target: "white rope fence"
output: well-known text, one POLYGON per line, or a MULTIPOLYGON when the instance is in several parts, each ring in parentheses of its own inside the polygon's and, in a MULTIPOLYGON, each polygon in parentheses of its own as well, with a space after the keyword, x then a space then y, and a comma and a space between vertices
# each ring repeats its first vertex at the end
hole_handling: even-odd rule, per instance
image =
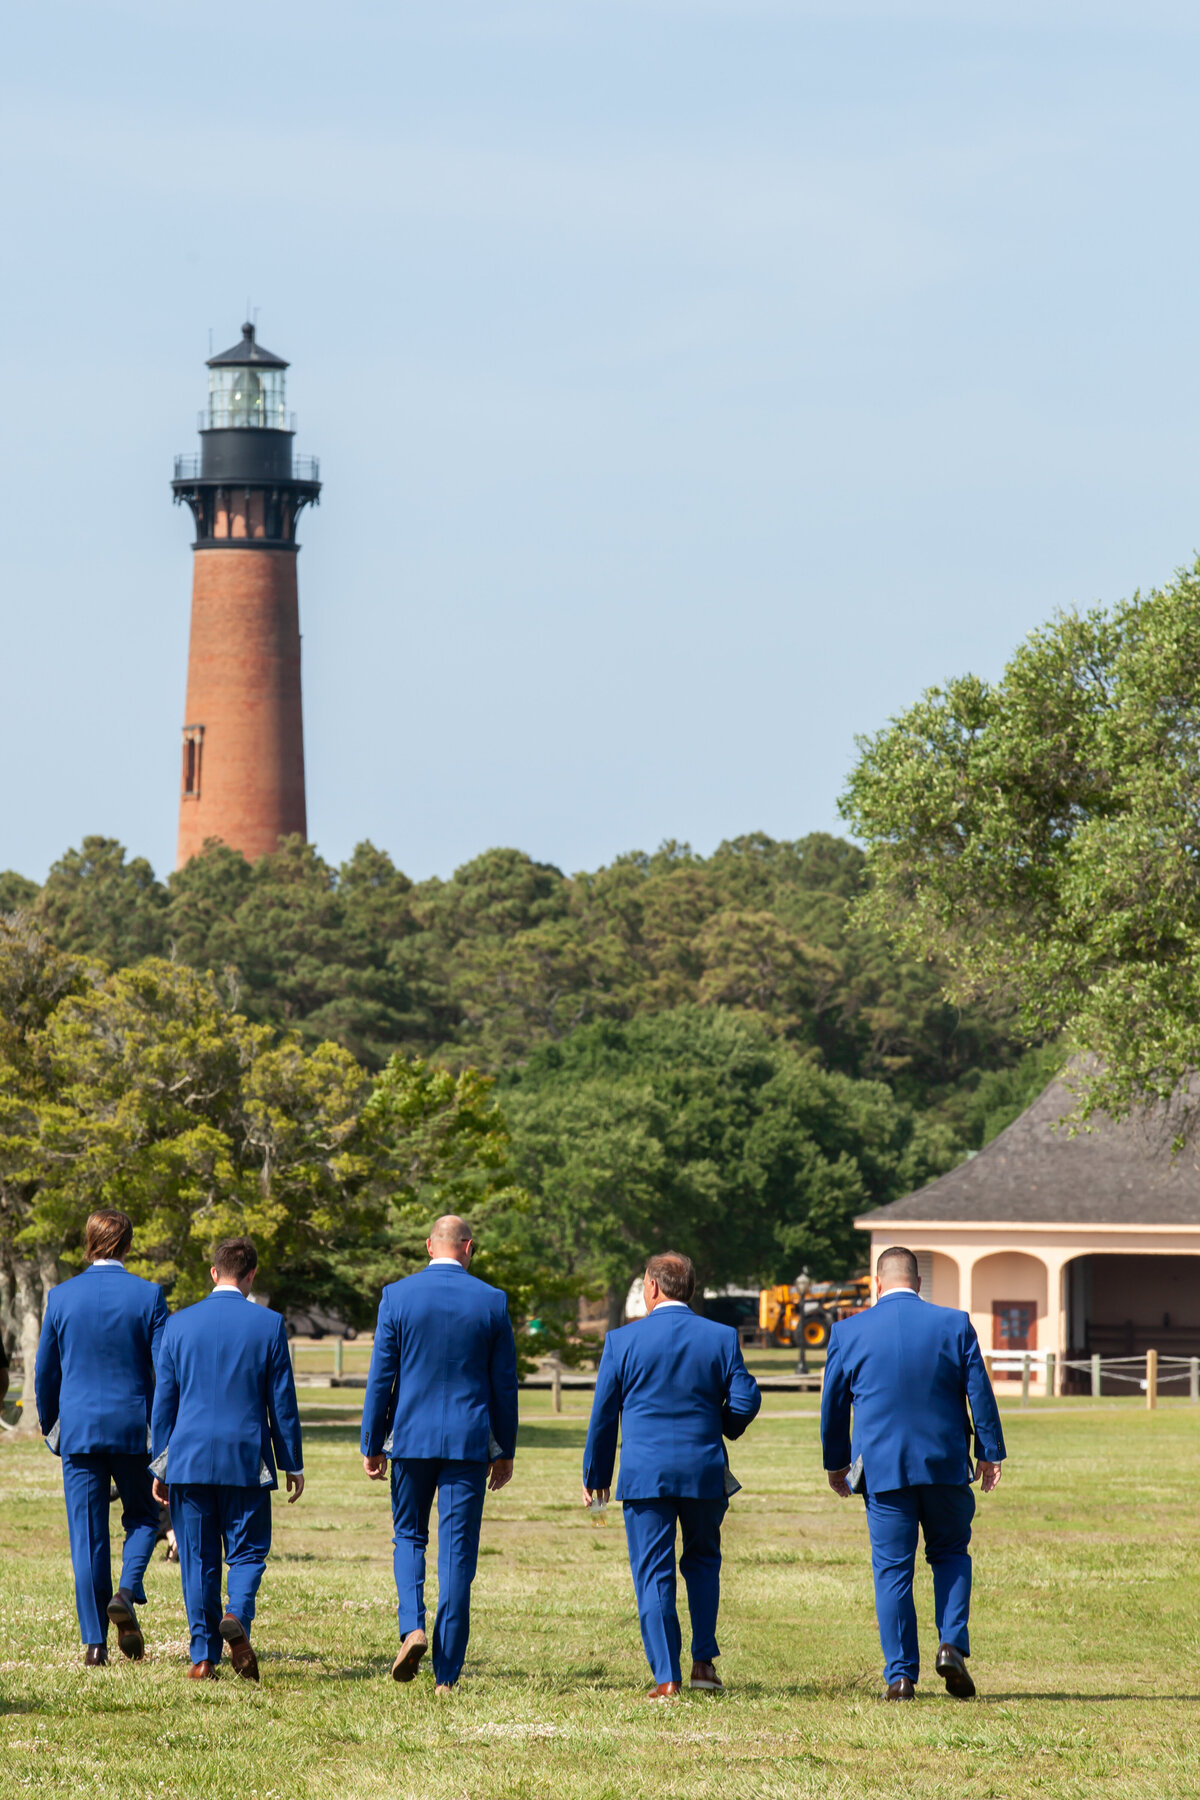
POLYGON ((1086 1359, 1057 1358, 1053 1352, 984 1353, 990 1374, 1021 1374, 1022 1404, 1028 1404, 1031 1376, 1045 1377, 1045 1393, 1052 1396, 1056 1390, 1057 1363, 1063 1371, 1073 1370, 1090 1376, 1091 1396, 1099 1399, 1107 1387, 1108 1394, 1121 1391, 1121 1384, 1145 1393, 1147 1408, 1156 1407, 1159 1390, 1171 1384, 1187 1383, 1190 1403, 1200 1406, 1200 1357, 1162 1355, 1152 1348, 1142 1355, 1106 1357, 1096 1354, 1086 1359))

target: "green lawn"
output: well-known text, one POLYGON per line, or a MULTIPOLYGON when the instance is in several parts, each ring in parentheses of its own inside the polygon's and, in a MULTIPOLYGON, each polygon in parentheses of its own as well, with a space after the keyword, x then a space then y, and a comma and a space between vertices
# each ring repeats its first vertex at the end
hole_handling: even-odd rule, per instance
MULTIPOLYGON (((973 1669, 982 1697, 971 1705, 950 1700, 935 1677, 908 1708, 880 1704, 880 1668, 861 1505, 834 1501, 820 1473, 814 1400, 774 1393, 732 1461, 743 1486, 727 1522, 722 1627, 724 1695, 650 1707, 619 1518, 599 1529, 575 1502, 588 1396, 568 1393, 559 1419, 545 1394, 526 1395, 516 1481, 486 1508, 470 1661, 457 1693, 438 1702, 429 1675, 404 1689, 388 1679, 396 1638, 386 1490, 359 1475, 356 1394, 342 1389, 308 1396, 307 1493, 296 1508, 276 1503, 276 1540, 254 1633, 264 1678, 258 1690, 231 1678, 197 1688, 184 1679, 186 1641, 177 1570, 156 1559, 149 1574, 146 1663, 85 1672, 77 1643, 58 1464, 40 1445, 0 1445, 0 1763, 7 1791, 209 1800, 353 1800, 371 1795, 436 1800, 664 1795, 727 1800, 792 1800, 792 1796, 1195 1796, 1200 1789, 1199 1409, 1168 1401, 1153 1415, 1133 1401, 1005 1407, 1010 1459, 1001 1491, 979 1506, 973 1669)), ((918 1579, 924 1650, 934 1650, 928 1581, 918 1579)))

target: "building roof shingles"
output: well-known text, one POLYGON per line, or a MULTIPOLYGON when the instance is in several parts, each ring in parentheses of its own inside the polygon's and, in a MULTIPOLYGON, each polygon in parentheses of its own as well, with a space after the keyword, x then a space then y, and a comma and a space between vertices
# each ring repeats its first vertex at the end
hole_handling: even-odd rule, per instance
POLYGON ((1101 1114, 1073 1136, 1065 1122, 1076 1104, 1069 1088, 1056 1079, 1022 1115, 973 1158, 913 1194, 859 1217, 858 1224, 878 1228, 915 1220, 981 1225, 991 1221, 1072 1225, 1200 1225, 1200 1145, 1187 1144, 1173 1155, 1174 1127, 1164 1108, 1118 1123, 1101 1114))

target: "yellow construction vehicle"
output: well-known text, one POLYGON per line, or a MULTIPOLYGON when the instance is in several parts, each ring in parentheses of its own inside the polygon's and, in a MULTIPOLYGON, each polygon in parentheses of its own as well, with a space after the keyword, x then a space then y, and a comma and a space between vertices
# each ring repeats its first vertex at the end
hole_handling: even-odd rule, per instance
POLYGON ((820 1350, 827 1347, 833 1323, 870 1305, 870 1276, 864 1275, 842 1282, 811 1282, 802 1277, 792 1284, 783 1284, 759 1290, 759 1328, 778 1346, 820 1350))

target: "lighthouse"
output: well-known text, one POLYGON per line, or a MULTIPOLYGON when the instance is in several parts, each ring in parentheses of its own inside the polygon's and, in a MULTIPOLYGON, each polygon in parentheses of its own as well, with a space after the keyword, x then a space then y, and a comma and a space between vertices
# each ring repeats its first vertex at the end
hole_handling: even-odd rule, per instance
POLYGON ((307 833, 303 740, 296 525, 303 508, 320 500, 317 459, 294 455, 294 417, 286 411, 286 361, 258 344, 254 324, 246 323, 240 344, 209 359, 208 405, 199 418, 200 453, 175 458, 174 501, 190 506, 196 529, 186 698, 183 731, 177 866, 182 866, 213 838, 254 859, 277 848, 281 836, 307 833))

